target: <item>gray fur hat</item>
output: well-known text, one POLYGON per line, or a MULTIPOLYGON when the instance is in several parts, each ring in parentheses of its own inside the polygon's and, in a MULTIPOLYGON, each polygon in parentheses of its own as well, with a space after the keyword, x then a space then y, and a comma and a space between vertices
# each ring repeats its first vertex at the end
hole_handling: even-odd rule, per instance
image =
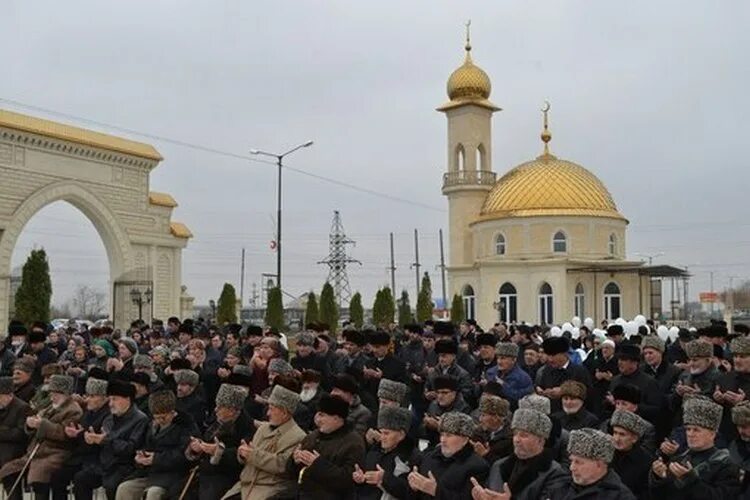
POLYGON ((519 352, 519 348, 518 344, 511 342, 501 342, 496 345, 495 351, 497 356, 517 358, 519 352))
POLYGON ((638 415, 632 412, 624 410, 615 410, 612 415, 610 422, 611 427, 620 427, 637 435, 640 439, 646 431, 647 425, 646 421, 638 415))
POLYGON ((548 397, 535 394, 529 394, 518 401, 518 409, 532 409, 540 412, 546 415, 550 415, 551 411, 551 403, 548 397))
POLYGON ((187 369, 182 369, 175 372, 173 376, 176 384, 188 384, 192 386, 197 386, 199 382, 199 375, 195 371, 187 369))
POLYGON ((611 436, 601 431, 589 428, 585 428, 578 430, 570 431, 567 451, 569 455, 575 455, 587 459, 601 461, 609 464, 613 458, 615 449, 611 436))
POLYGON ((709 343, 702 340, 694 340, 687 343, 684 348, 686 355, 690 358, 709 358, 713 356, 713 345, 709 343))
POLYGON ((647 348, 651 348, 663 353, 665 349, 665 342, 655 335, 649 335, 643 337, 641 341, 641 351, 647 348))
POLYGON ((277 384, 273 388, 268 400, 268 404, 287 410, 290 414, 294 413, 300 400, 300 396, 297 393, 277 384))
POLYGON ((0 395, 13 394, 13 381, 12 377, 0 377, 0 395))
POLYGON ((94 378, 88 378, 87 382, 86 380, 85 391, 86 395, 93 396, 106 396, 108 387, 108 381, 94 378))
POLYGON ((378 398, 396 402, 400 405, 403 405, 407 403, 408 387, 402 383, 388 379, 381 379, 378 387, 377 396, 378 398))
POLYGON ((310 346, 310 347, 314 346, 315 339, 315 335, 311 333, 307 332, 303 332, 296 336, 296 345, 301 346, 310 346))
POLYGON ((484 394, 480 397, 479 404, 479 411, 486 414, 493 415, 504 418, 510 413, 510 406, 508 401, 500 397, 489 394, 484 394))
POLYGON ((232 372, 236 374, 248 376, 252 376, 253 372, 252 367, 242 364, 238 364, 233 367, 232 372))
POLYGON ((552 422, 547 415, 537 410, 528 408, 519 408, 514 412, 511 424, 511 430, 520 430, 528 432, 538 436, 546 440, 549 436, 552 429, 552 422))
POLYGON ((745 400, 739 403, 732 408, 732 420, 735 425, 746 425, 750 424, 750 401, 745 400))
POLYGON ((223 383, 219 388, 215 401, 216 407, 224 407, 234 409, 243 409, 244 402, 248 395, 248 390, 241 386, 223 383))
POLYGON ((447 433, 467 437, 471 437, 475 430, 475 424, 471 416, 460 412, 453 411, 442 415, 440 422, 439 429, 439 433, 447 433))
POLYGON ((280 374, 287 374, 292 372, 293 370, 292 366, 284 360, 280 358, 274 358, 269 362, 268 367, 268 371, 280 374))
POLYGON ((684 425, 693 425, 715 431, 718 430, 722 419, 723 407, 705 397, 694 396, 683 401, 683 421, 684 425))
POLYGON ((406 408, 391 406, 382 406, 379 410, 377 424, 379 429, 401 430, 407 432, 410 430, 412 421, 412 412, 406 408))
POLYGON ((149 355, 143 354, 136 354, 133 359, 133 369, 153 369, 154 365, 153 361, 149 355))
POLYGON ((49 382, 48 387, 48 392, 54 392, 61 393, 67 395, 71 395, 74 385, 74 380, 72 377, 65 375, 52 375, 49 382))
POLYGON ((153 415, 167 414, 175 411, 176 405, 176 395, 170 390, 165 389, 152 393, 149 397, 148 404, 149 412, 153 415))
POLYGON ((739 336, 734 339, 730 344, 730 350, 733 355, 750 355, 750 338, 746 336, 739 336))

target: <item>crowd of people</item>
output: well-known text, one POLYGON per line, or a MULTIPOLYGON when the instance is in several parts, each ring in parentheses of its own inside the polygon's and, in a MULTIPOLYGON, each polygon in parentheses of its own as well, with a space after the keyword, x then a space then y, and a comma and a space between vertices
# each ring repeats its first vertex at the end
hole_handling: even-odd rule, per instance
POLYGON ((102 489, 108 500, 318 499, 322 500, 527 499, 750 499, 750 340, 747 327, 715 321, 699 329, 680 329, 674 340, 659 335, 651 322, 642 321, 635 332, 613 323, 601 329, 496 324, 486 332, 470 319, 457 325, 444 321, 377 328, 312 324, 290 339, 273 329, 171 318, 166 322, 135 322, 128 330, 70 325, 55 330, 48 324, 11 322, 6 335, 0 336, 0 478, 8 500, 19 500, 26 491, 36 499, 91 499, 102 489))

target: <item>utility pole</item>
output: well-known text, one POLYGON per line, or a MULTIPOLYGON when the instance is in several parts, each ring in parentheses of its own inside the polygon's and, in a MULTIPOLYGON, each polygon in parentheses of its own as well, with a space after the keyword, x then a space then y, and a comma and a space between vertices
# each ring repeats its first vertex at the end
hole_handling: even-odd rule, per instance
POLYGON ((447 311, 449 309, 449 305, 447 304, 446 287, 445 271, 446 269, 444 255, 443 232, 441 228, 439 231, 440 259, 441 281, 442 293, 442 297, 444 306, 444 311, 447 311))
POLYGON ((415 269, 416 281, 416 293, 418 297, 420 290, 420 270, 421 266, 419 260, 418 232, 418 230, 414 228, 414 234, 415 256, 415 262, 410 266, 415 269))
POLYGON ((344 301, 347 305, 352 297, 347 270, 347 264, 356 263, 361 265, 361 261, 351 258, 347 253, 346 245, 355 245, 355 242, 346 236, 341 219, 339 211, 335 210, 330 234, 329 235, 329 255, 323 260, 317 263, 326 265, 330 268, 327 280, 333 287, 337 305, 342 308, 344 301))
POLYGON ((244 291, 245 269, 245 249, 243 246, 241 256, 241 261, 240 284, 240 302, 241 306, 244 305, 244 291))
POLYGON ((394 253, 394 236, 392 232, 390 234, 390 264, 389 271, 390 269, 391 289, 392 293, 394 297, 396 296, 395 281, 395 270, 396 272, 394 253))

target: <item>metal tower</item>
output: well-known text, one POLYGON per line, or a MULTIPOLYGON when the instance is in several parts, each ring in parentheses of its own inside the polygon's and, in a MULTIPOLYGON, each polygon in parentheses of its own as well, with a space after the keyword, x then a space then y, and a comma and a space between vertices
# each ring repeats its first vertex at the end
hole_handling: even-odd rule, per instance
POLYGON ((329 236, 329 254, 327 258, 317 263, 329 266, 329 272, 327 280, 333 287, 337 304, 340 308, 344 303, 349 304, 352 295, 347 272, 347 264, 354 263, 361 264, 361 262, 348 256, 346 246, 356 244, 353 240, 349 239, 345 234, 339 211, 334 211, 334 215, 331 230, 329 236))

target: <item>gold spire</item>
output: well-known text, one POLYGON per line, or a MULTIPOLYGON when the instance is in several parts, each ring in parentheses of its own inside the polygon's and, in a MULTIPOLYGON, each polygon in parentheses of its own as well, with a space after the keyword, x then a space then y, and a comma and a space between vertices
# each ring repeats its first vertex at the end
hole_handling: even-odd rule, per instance
POLYGON ((466 54, 466 58, 470 60, 470 52, 472 48, 471 46, 470 39, 470 30, 471 20, 467 20, 465 24, 466 30, 466 42, 465 46, 466 54))
POLYGON ((545 105, 542 109, 543 115, 543 130, 541 134, 541 138, 544 143, 544 151, 543 156, 551 156, 549 150, 548 144, 551 140, 551 134, 548 127, 548 113, 551 107, 549 101, 545 100, 545 105))

